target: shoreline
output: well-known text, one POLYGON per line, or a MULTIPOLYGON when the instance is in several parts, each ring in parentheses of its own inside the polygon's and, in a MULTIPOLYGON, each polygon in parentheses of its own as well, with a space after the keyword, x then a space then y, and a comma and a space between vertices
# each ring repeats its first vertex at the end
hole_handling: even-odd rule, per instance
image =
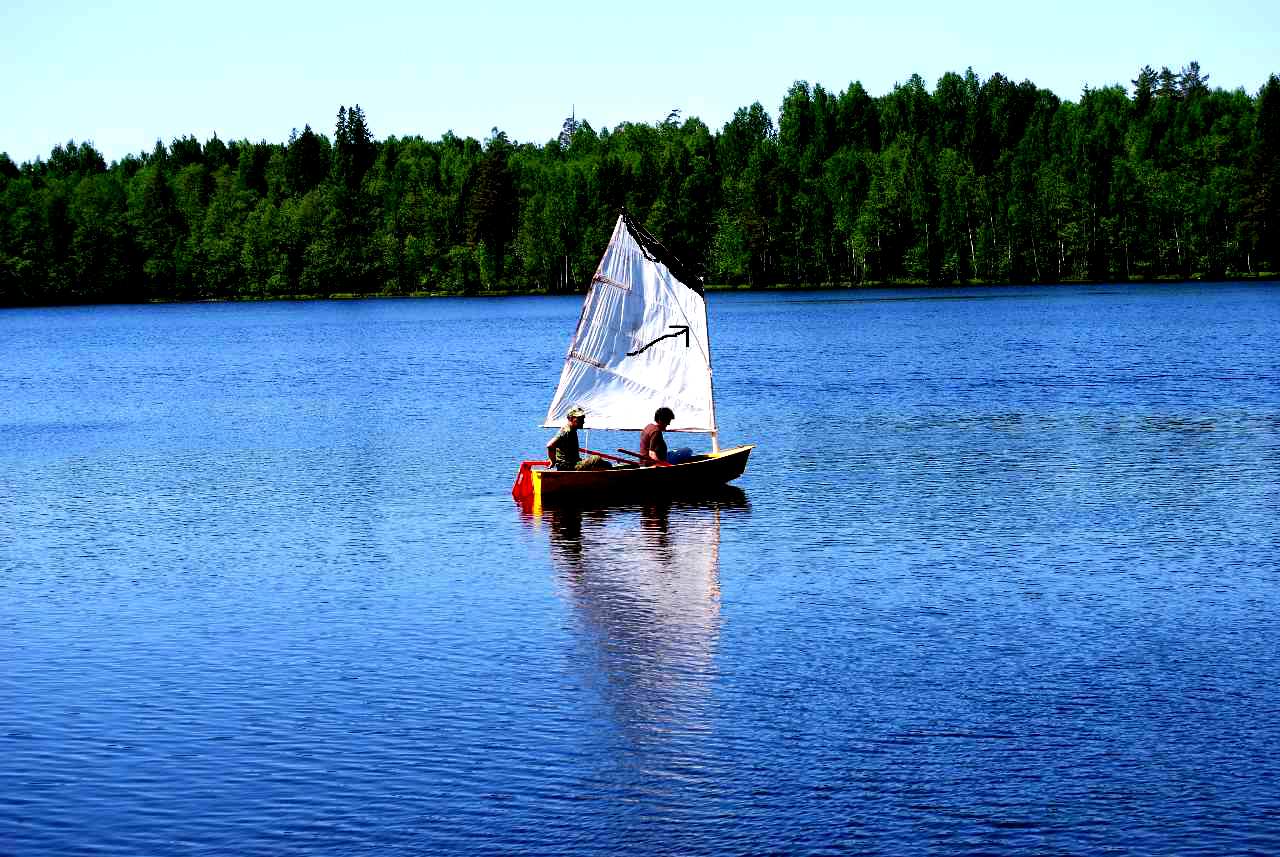
MULTIPOLYGON (((940 290, 964 288, 991 289, 1021 287, 1163 285, 1252 282, 1257 283, 1280 282, 1280 272, 1262 272, 1255 274, 1232 274, 1210 279, 1203 275, 1184 277, 1163 276, 1117 280, 1074 279, 1048 282, 1003 282, 971 281, 931 284, 925 281, 907 280, 854 283, 788 284, 783 283, 764 285, 705 284, 704 292, 810 292, 865 291, 879 289, 940 290)), ((70 307, 221 303, 344 301, 384 299, 493 298, 521 297, 582 296, 586 290, 554 291, 543 289, 519 290, 507 289, 471 293, 435 291, 420 291, 400 294, 376 292, 354 293, 256 295, 198 298, 156 298, 140 301, 33 303, 0 304, 0 309, 21 309, 70 307)))

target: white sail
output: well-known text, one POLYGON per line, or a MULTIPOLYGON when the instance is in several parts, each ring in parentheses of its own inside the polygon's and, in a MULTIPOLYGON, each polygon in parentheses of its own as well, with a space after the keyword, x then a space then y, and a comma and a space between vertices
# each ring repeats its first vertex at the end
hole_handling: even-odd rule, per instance
POLYGON ((544 426, 561 426, 570 408, 581 407, 587 411, 587 428, 639 431, 652 421, 656 408, 669 406, 676 416, 668 430, 716 432, 705 299, 701 291, 681 281, 659 257, 661 249, 641 228, 628 226, 626 215, 620 216, 588 292, 544 426))

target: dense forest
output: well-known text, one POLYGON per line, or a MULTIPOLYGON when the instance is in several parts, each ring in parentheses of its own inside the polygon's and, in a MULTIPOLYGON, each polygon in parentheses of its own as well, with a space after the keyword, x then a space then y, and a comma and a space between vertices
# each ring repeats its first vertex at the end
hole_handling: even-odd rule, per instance
POLYGON ((307 127, 284 143, 180 139, 110 164, 89 143, 57 145, 47 159, 19 165, 0 154, 0 305, 341 295, 581 290, 587 283, 620 207, 625 207, 713 284, 773 285, 1071 281, 1268 275, 1280 270, 1280 78, 1272 74, 1256 95, 1212 88, 1195 62, 1178 72, 1142 67, 1131 88, 1086 89, 1076 103, 1026 82, 947 73, 930 92, 918 75, 875 98, 856 82, 838 94, 799 81, 787 92, 775 119, 758 103, 743 108, 718 132, 675 111, 664 120, 594 130, 587 121, 565 119, 558 137, 543 144, 518 143, 496 128, 485 142, 454 136, 375 139, 360 107, 339 108, 333 138, 307 127))

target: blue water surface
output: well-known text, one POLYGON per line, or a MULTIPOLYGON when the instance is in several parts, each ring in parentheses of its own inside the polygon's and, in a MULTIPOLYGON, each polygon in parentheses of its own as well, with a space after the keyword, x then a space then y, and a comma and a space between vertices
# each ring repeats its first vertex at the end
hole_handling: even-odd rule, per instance
MULTIPOLYGON (((0 854, 25 855, 1181 854, 1280 853, 1280 578, 1280 287, 1272 283, 1180 285, 708 294, 722 444, 758 444, 737 489, 704 498, 580 510, 521 511, 508 494, 520 458, 538 458, 550 432, 540 428, 581 303, 572 297, 0 309, 0 854)), ((586 445, 610 450, 635 438, 592 431, 586 445)))

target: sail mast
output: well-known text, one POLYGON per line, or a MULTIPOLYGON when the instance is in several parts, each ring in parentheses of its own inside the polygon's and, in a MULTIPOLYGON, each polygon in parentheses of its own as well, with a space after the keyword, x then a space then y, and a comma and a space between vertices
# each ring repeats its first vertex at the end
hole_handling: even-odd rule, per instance
POLYGON ((711 428, 710 434, 713 453, 718 453, 720 448, 718 438, 718 422, 715 407, 714 374, 710 338, 709 311, 706 307, 705 292, 703 292, 704 311, 707 316, 706 320, 707 334, 707 366, 708 382, 710 389, 710 406, 711 428))

